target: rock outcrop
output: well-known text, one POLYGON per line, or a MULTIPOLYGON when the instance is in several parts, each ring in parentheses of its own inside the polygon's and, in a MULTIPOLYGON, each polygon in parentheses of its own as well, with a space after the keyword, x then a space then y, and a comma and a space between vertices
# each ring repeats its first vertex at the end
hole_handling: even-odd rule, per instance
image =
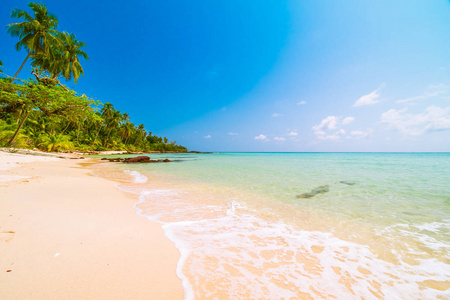
POLYGON ((308 193, 304 193, 296 196, 298 197, 296 198, 310 198, 316 196, 317 194, 321 194, 324 193, 329 192, 329 185, 322 185, 324 186, 320 186, 312 190, 308 193))
POLYGON ((137 156, 135 157, 127 158, 123 160, 123 162, 128 163, 149 163, 150 161, 150 157, 148 156, 137 156))
POLYGON ((149 156, 136 156, 138 157, 122 158, 101 158, 100 160, 112 162, 134 163, 149 163, 168 162, 172 162, 168 159, 163 159, 155 160, 151 160, 149 156))

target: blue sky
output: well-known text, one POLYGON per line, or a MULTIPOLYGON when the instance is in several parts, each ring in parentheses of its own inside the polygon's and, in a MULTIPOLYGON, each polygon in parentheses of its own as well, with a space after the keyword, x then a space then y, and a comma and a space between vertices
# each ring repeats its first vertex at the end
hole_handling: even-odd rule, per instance
MULTIPOLYGON (((450 2, 445 0, 419 1, 411 0, 383 1, 336 0, 286 1, 277 0, 191 1, 73 1, 49 0, 44 2, 59 19, 59 29, 73 33, 85 44, 90 60, 82 63, 86 74, 76 85, 67 83, 78 91, 103 102, 112 102, 120 111, 129 113, 133 122, 142 123, 155 134, 165 136, 193 150, 216 151, 450 151, 450 2)), ((13 45, 18 41, 1 30, 0 35, 0 57, 8 74, 13 75, 26 55, 24 51, 16 52, 13 45)), ((3 0, 0 9, 0 19, 5 25, 14 21, 8 17, 14 7, 25 9, 28 1, 16 0, 3 0)), ((19 77, 29 77, 29 71, 23 70, 19 77)))

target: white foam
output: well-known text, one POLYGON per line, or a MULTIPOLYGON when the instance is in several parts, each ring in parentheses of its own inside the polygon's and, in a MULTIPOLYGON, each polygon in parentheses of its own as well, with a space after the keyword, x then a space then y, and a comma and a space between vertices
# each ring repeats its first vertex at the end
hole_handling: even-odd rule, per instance
MULTIPOLYGON (((423 244, 424 247, 434 251, 443 252, 450 252, 450 244, 448 240, 449 236, 448 235, 450 228, 450 222, 446 222, 449 220, 444 220, 444 222, 436 222, 417 224, 413 224, 413 225, 401 223, 386 227, 377 234, 380 235, 392 235, 394 239, 400 235, 411 238, 423 244)), ((426 251, 415 250, 411 248, 408 250, 412 253, 421 254, 426 254, 426 251)))
MULTIPOLYGON (((117 185, 120 189, 139 195, 139 201, 134 205, 137 214, 161 223, 166 236, 173 242, 180 253, 180 259, 177 265, 176 274, 181 279, 186 299, 193 299, 198 297, 217 298, 216 292, 222 290, 232 299, 255 298, 273 299, 277 298, 298 298, 299 292, 308 294, 315 298, 360 299, 360 298, 373 299, 375 292, 380 298, 391 299, 431 299, 439 297, 450 297, 450 292, 425 287, 419 283, 427 280, 450 281, 450 270, 447 264, 433 258, 425 259, 418 259, 416 265, 410 265, 402 260, 403 251, 391 250, 398 258, 398 264, 389 263, 379 258, 366 246, 336 238, 333 233, 300 230, 282 222, 272 223, 258 217, 258 212, 249 209, 236 199, 230 199, 228 206, 206 205, 193 201, 187 189, 150 189, 143 187, 117 185), (214 290, 208 290, 207 286, 214 286, 214 290)), ((441 230, 443 225, 431 223, 415 226, 418 240, 425 229, 434 232, 441 230)), ((404 231, 411 235, 410 224, 397 224, 395 228, 396 232, 404 231)))
POLYGON ((436 233, 441 233, 442 229, 446 229, 449 230, 450 228, 450 220, 443 220, 446 222, 438 222, 426 223, 414 225, 412 226, 415 227, 422 231, 430 231, 436 233))
POLYGON ((133 178, 133 182, 136 183, 146 183, 148 179, 148 178, 137 171, 135 171, 125 170, 124 172, 131 175, 133 178))
MULTIPOLYGON (((424 288, 418 284, 425 280, 450 281, 450 273, 447 265, 436 260, 423 260, 415 267, 404 263, 396 265, 383 261, 373 254, 368 247, 336 238, 330 233, 298 230, 283 223, 269 223, 257 217, 243 205, 234 200, 229 203, 229 208, 222 211, 222 217, 173 222, 167 222, 162 226, 167 237, 175 244, 181 255, 177 268, 177 275, 182 281, 186 299, 193 299, 197 296, 211 298, 215 298, 214 291, 205 290, 205 282, 212 281, 216 291, 222 289, 231 299, 242 299, 243 293, 250 293, 250 298, 263 298, 298 297, 297 290, 315 297, 319 294, 326 298, 333 297, 344 299, 374 298, 373 291, 383 298, 395 299, 418 298, 433 298, 439 296, 449 296, 448 292, 424 288), (212 272, 209 258, 215 258, 220 262, 212 272), (353 282, 350 289, 341 283, 343 281, 353 282), (226 286, 220 286, 224 279, 231 279, 226 286), (251 270, 258 270, 259 274, 254 274, 251 270), (317 246, 323 250, 317 251, 317 246), (367 271, 361 273, 361 268, 367 271), (295 287, 294 291, 288 287, 295 287)), ((163 190, 143 193, 139 202, 154 201, 161 195, 167 198, 180 196, 174 191, 163 190)), ((158 220, 164 219, 164 213, 172 214, 169 210, 157 215, 158 220)), ((149 216, 144 208, 138 214, 149 216)), ((198 207, 190 208, 200 210, 198 207)))
POLYGON ((450 280, 448 266, 436 260, 426 260, 415 266, 404 264, 397 266, 378 259, 366 246, 341 240, 328 233, 302 231, 296 230, 282 223, 270 224, 252 215, 230 215, 219 219, 172 223, 164 225, 164 228, 181 253, 186 257, 191 253, 189 259, 179 263, 190 266, 185 270, 183 266, 179 267, 200 281, 195 285, 195 290, 202 289, 202 281, 212 280, 219 283, 225 278, 233 277, 233 282, 228 283, 227 292, 230 298, 239 299, 243 291, 250 292, 252 298, 264 298, 297 297, 297 293, 285 287, 293 286, 300 291, 315 296, 313 289, 326 297, 335 297, 339 299, 366 298, 374 298, 371 291, 377 291, 372 282, 380 283, 378 291, 384 298, 395 299, 438 297, 447 293, 428 289, 422 290, 418 283, 425 280, 450 280), (215 257, 221 262, 212 273, 204 257, 215 257), (356 281, 351 286, 351 291, 341 284, 341 280, 356 281), (232 266, 240 276, 231 273, 226 269, 225 265, 232 266), (263 273, 256 276, 250 271, 255 268, 263 273), (322 252, 318 253, 314 251, 314 246, 323 248, 322 252), (369 271, 368 275, 360 272, 361 267, 369 271), (334 272, 333 268, 339 268, 340 275, 334 272), (297 260, 294 256, 298 254, 303 259, 297 260), (307 263, 312 264, 312 269, 308 268, 307 263), (198 257, 193 253, 201 253, 198 257))

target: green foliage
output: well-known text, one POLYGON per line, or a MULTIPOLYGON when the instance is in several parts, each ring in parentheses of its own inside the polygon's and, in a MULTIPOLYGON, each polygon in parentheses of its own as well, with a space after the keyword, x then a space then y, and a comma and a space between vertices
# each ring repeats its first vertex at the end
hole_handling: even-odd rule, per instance
POLYGON ((78 57, 88 60, 88 55, 80 49, 86 45, 82 42, 78 41, 73 34, 57 31, 58 23, 56 16, 48 12, 47 7, 41 3, 31 3, 27 5, 32 9, 32 15, 25 11, 17 8, 12 11, 11 18, 19 19, 22 22, 7 24, 7 32, 14 37, 20 38, 16 45, 16 50, 25 49, 28 53, 22 65, 15 75, 12 81, 14 81, 20 71, 27 60, 31 57, 32 61, 32 65, 35 69, 32 73, 40 80, 49 83, 55 84, 59 83, 57 77, 61 75, 67 80, 73 79, 76 84, 78 79, 84 72, 78 57), (46 73, 51 75, 42 77, 46 73))
POLYGON ((39 143, 38 144, 39 148, 50 152, 64 150, 73 150, 74 148, 74 144, 70 140, 70 136, 61 134, 50 134, 42 133, 38 138, 39 143))
POLYGON ((56 16, 48 12, 47 7, 41 3, 29 3, 32 14, 20 9, 14 9, 11 14, 11 18, 20 19, 20 23, 12 23, 6 26, 8 34, 20 38, 16 45, 16 50, 25 49, 28 54, 20 68, 12 79, 5 75, 0 76, 0 145, 24 148, 39 148, 46 151, 55 151, 78 150, 84 151, 97 150, 160 151, 186 152, 188 150, 165 138, 153 136, 151 132, 147 133, 143 124, 135 126, 127 113, 121 113, 110 103, 101 104, 62 85, 57 77, 61 76, 68 80, 73 78, 75 83, 84 72, 78 58, 89 59, 86 53, 80 49, 86 45, 77 40, 74 34, 56 31, 58 24, 56 16), (13 82, 29 57, 33 68, 32 74, 36 77, 36 81, 25 81, 13 82))
POLYGON ((45 5, 36 3, 29 3, 28 5, 33 12, 33 17, 25 11, 17 8, 11 12, 11 18, 22 19, 22 22, 18 23, 12 23, 7 25, 7 31, 10 35, 19 37, 19 41, 16 45, 16 51, 24 48, 28 51, 26 52, 49 54, 50 47, 50 43, 56 42, 54 37, 55 31, 58 25, 58 21, 55 15, 49 13, 45 5))
MULTIPOLYGON (((8 124, 8 123, 2 120, 0 120, 0 145, 6 145, 8 141, 12 138, 16 130, 16 126, 12 124, 8 124)), ((28 136, 23 133, 19 133, 14 142, 12 146, 16 148, 29 148, 31 144, 31 142, 28 136)))
MULTIPOLYGON (((58 43, 54 43, 50 45, 51 51, 51 55, 45 55, 39 54, 33 55, 33 59, 32 66, 42 71, 50 73, 51 78, 57 78, 60 74, 67 80, 74 79, 74 82, 77 83, 78 78, 84 74, 84 71, 80 63, 79 58, 80 56, 87 60, 89 59, 88 55, 80 49, 86 45, 82 42, 77 40, 74 34, 70 34, 66 32, 56 32, 54 36, 58 39, 58 43)), ((35 71, 35 75, 40 73, 39 71, 35 71)))
POLYGON ((188 150, 165 138, 154 136, 151 132, 147 133, 143 124, 136 125, 130 121, 129 115, 116 110, 111 103, 102 104, 85 96, 59 86, 46 85, 36 81, 22 81, 18 83, 12 83, 8 78, 0 78, 0 145, 27 148, 39 148, 46 151, 55 151, 78 150, 84 151, 95 150, 104 150, 180 152, 184 152, 188 150))

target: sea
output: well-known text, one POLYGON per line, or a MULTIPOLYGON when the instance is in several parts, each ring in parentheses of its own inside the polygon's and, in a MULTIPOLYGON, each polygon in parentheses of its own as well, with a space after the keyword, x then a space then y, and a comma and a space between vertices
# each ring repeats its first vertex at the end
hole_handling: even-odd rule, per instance
POLYGON ((136 199, 134 207, 138 215, 160 223, 166 235, 181 253, 176 272, 181 280, 186 299, 450 299, 450 153, 207 153, 203 154, 150 154, 151 159, 169 159, 171 163, 133 164, 115 163, 97 164, 93 171, 95 175, 117 181, 117 189, 133 194, 136 199))

